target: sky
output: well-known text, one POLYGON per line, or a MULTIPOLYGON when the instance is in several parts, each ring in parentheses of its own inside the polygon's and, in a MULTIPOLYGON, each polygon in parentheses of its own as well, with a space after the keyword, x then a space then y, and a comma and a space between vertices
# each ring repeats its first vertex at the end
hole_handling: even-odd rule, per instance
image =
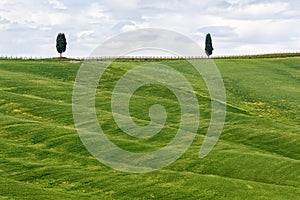
POLYGON ((188 37, 204 48, 206 34, 211 32, 214 49, 213 55, 219 56, 226 55, 238 55, 289 52, 300 52, 300 0, 294 0, 97 0, 0 0, 0 56, 27 57, 53 57, 58 56, 55 45, 56 35, 61 32, 65 33, 68 43, 66 52, 63 56, 72 57, 87 57, 98 46, 110 38, 121 33, 142 28, 162 28, 175 31, 188 37))

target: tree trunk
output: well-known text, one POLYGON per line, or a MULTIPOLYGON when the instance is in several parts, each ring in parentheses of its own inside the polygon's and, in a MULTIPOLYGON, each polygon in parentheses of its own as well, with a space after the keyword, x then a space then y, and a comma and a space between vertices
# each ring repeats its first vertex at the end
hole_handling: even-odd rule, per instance
POLYGON ((60 53, 60 57, 62 57, 62 53, 60 53))

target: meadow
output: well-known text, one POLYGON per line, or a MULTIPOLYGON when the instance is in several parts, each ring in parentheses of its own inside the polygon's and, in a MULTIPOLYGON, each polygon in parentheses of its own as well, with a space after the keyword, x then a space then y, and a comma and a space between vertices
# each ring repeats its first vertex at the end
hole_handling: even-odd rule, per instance
MULTIPOLYGON (((194 69, 184 60, 166 60, 152 61, 170 66, 183 74, 195 89, 200 108, 200 125, 195 140, 183 156, 175 162, 157 171, 139 174, 122 172, 109 168, 95 159, 82 144, 74 125, 72 111, 72 92, 74 83, 81 61, 37 60, 14 60, 0 59, 0 199, 275 199, 300 199, 300 62, 300 58, 275 58, 231 59, 215 59, 224 81, 227 98, 227 115, 223 131, 215 148, 205 158, 199 159, 198 154, 209 124, 211 113, 211 103, 207 87, 201 77, 197 76, 194 69)), ((133 152, 150 152, 165 146, 175 136, 180 120, 180 106, 174 94, 164 87, 156 85, 146 85, 135 92, 130 103, 130 112, 137 124, 144 125, 149 124, 148 108, 158 102, 166 108, 168 116, 165 126, 159 134, 147 139, 137 139, 124 134, 115 123, 111 111, 110 100, 114 85, 125 72, 145 62, 139 61, 121 60, 113 63, 103 75, 98 86, 96 96, 96 108, 98 120, 109 139, 120 147, 133 152)))

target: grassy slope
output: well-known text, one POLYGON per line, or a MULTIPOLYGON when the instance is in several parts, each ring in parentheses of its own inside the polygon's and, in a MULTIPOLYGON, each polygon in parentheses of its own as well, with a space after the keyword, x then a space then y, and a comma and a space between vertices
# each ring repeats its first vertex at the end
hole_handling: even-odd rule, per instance
MULTIPOLYGON (((132 174, 115 171, 103 165, 94 159, 83 146, 74 128, 71 109, 71 99, 73 83, 80 63, 41 61, 0 60, 0 67, 0 175, 0 198, 29 199, 130 199, 134 198, 143 199, 159 198, 180 199, 299 199, 300 193, 300 139, 299 135, 300 125, 300 90, 300 60, 296 58, 285 59, 216 60, 225 81, 228 101, 228 111, 225 126, 220 140, 214 150, 205 159, 198 159, 198 152, 209 122, 210 110, 207 90, 200 78, 193 74, 192 68, 182 61, 161 61, 182 72, 188 79, 196 90, 200 104, 201 122, 199 134, 187 152, 176 162, 158 171, 144 174, 132 174)), ((149 104, 157 103, 158 98, 171 114, 166 127, 159 135, 147 140, 137 141, 121 133, 113 121, 110 112, 109 99, 113 84, 127 70, 139 63, 135 62, 117 62, 105 73, 97 93, 97 109, 99 120, 110 139, 123 148, 139 152, 155 150, 169 142, 178 126, 178 104, 174 96, 164 88, 153 86, 141 88, 132 99, 131 110, 136 122, 142 124, 147 120, 149 104)))

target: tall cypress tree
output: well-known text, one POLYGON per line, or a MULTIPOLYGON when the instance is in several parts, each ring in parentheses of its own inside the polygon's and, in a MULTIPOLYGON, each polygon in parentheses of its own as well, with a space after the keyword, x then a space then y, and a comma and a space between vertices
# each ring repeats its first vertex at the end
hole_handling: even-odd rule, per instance
POLYGON ((56 39, 56 48, 58 53, 60 53, 60 57, 62 57, 62 52, 63 54, 66 50, 67 43, 66 41, 65 34, 63 33, 59 33, 56 39))
POLYGON ((206 36, 205 45, 205 51, 208 57, 211 55, 212 55, 213 50, 214 50, 212 45, 212 41, 210 33, 209 32, 206 36))

